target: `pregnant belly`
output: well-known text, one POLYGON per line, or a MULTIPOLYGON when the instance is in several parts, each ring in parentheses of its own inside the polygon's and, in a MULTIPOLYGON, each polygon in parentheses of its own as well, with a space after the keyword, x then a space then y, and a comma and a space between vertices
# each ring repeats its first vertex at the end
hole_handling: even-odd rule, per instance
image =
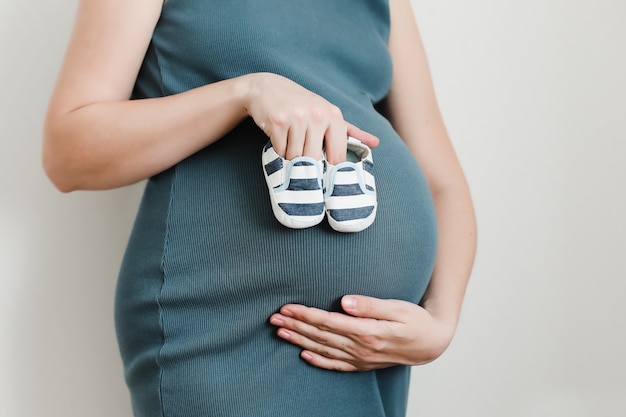
MULTIPOLYGON (((273 216, 260 162, 264 137, 236 134, 224 139, 149 182, 121 270, 116 300, 116 328, 128 383, 136 404, 185 404, 167 414, 188 416, 200 409, 203 415, 243 415, 232 404, 248 405, 240 399, 247 394, 258 408, 260 399, 275 399, 277 395, 263 395, 265 387, 281 390, 296 386, 297 394, 280 393, 279 398, 300 397, 302 376, 318 371, 299 358, 299 348, 276 337, 275 328, 268 323, 269 316, 286 303, 298 303, 338 312, 340 298, 347 293, 419 302, 428 284, 434 263, 436 243, 436 224, 430 192, 419 168, 398 137, 391 137, 374 150, 374 168, 378 197, 378 213, 373 225, 359 233, 347 234, 335 232, 325 222, 309 229, 293 230, 280 225, 273 216), (217 402, 210 392, 222 392, 224 401, 217 402), (246 369, 239 373, 232 369, 246 369)), ((363 395, 362 408, 372 410, 377 404, 378 391, 364 391, 365 387, 375 387, 377 375, 369 373, 327 373, 318 374, 315 387, 307 392, 330 399, 338 386, 354 390, 349 396, 363 395)), ((407 378, 402 372, 397 379, 403 385, 407 378)), ((151 409, 141 415, 154 415, 151 409)))
POLYGON ((436 245, 436 224, 431 196, 419 167, 399 139, 386 141, 374 152, 375 171, 379 205, 376 220, 372 226, 359 233, 337 233, 324 222, 312 228, 295 230, 280 225, 273 216, 261 168, 260 158, 263 139, 239 136, 226 138, 178 165, 173 181, 163 264, 165 279, 162 302, 174 305, 200 305, 212 310, 257 304, 269 314, 285 303, 301 303, 326 309, 336 309, 341 296, 348 294, 361 294, 384 298, 397 298, 418 303, 426 288, 433 268, 436 245))

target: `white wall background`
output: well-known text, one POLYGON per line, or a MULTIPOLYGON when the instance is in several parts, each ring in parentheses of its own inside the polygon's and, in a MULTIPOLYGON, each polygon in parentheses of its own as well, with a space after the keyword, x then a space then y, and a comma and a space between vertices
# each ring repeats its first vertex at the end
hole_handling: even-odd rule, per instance
MULTIPOLYGON (((479 223, 479 252, 458 335, 447 353, 434 364, 414 369, 409 417, 581 417, 626 415, 626 315, 623 310, 626 293, 626 142, 626 50, 626 2, 619 0, 475 0, 413 0, 429 55, 442 110, 473 190, 479 223)), ((40 166, 40 135, 45 108, 71 28, 76 0, 16 2, 0 0, 0 347, 0 417, 131 417, 113 330, 112 304, 116 273, 141 192, 141 186, 106 192, 81 192, 62 196, 51 187, 40 166)))

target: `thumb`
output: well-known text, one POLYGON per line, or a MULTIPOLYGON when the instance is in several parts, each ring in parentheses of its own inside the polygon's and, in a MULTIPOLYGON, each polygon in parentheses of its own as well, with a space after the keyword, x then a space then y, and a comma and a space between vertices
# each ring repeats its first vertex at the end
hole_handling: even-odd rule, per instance
POLYGON ((341 304, 344 311, 349 314, 356 317, 377 319, 391 321, 400 321, 409 303, 401 300, 390 300, 358 295, 347 295, 342 297, 341 304))

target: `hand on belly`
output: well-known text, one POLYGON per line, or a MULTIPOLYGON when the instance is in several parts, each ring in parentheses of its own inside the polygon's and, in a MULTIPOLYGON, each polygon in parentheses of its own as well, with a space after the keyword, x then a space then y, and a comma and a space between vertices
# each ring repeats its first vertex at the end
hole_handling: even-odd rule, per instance
POLYGON ((336 371, 363 371, 384 368, 397 365, 418 365, 427 363, 439 357, 447 347, 451 340, 455 330, 455 326, 437 318, 425 309, 415 304, 400 300, 386 300, 356 295, 342 297, 342 308, 347 314, 326 311, 301 305, 289 304, 282 307, 279 313, 273 314, 270 318, 270 323, 278 327, 277 336, 302 348, 301 357, 313 366, 336 371))

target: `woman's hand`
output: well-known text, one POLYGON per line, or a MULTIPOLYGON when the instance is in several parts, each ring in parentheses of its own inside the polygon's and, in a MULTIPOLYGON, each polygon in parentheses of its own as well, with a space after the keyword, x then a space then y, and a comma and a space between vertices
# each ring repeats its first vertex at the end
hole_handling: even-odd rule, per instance
POLYGON ((341 110, 323 98, 287 78, 271 73, 257 73, 248 75, 250 82, 246 111, 269 137, 276 152, 287 159, 291 159, 301 156, 307 156, 317 159, 321 158, 323 148, 325 148, 327 160, 333 165, 346 160, 346 139, 348 135, 360 140, 372 148, 378 145, 378 138, 355 127, 344 120, 341 110))
POLYGON ((341 305, 347 314, 330 312, 300 305, 284 305, 279 312, 271 316, 270 323, 278 327, 278 336, 302 348, 301 357, 310 364, 322 368, 340 371, 362 371, 400 365, 416 365, 428 363, 441 355, 450 343, 456 328, 456 324, 434 316, 427 310, 415 304, 399 300, 385 300, 364 296, 351 295, 343 297, 341 305))

